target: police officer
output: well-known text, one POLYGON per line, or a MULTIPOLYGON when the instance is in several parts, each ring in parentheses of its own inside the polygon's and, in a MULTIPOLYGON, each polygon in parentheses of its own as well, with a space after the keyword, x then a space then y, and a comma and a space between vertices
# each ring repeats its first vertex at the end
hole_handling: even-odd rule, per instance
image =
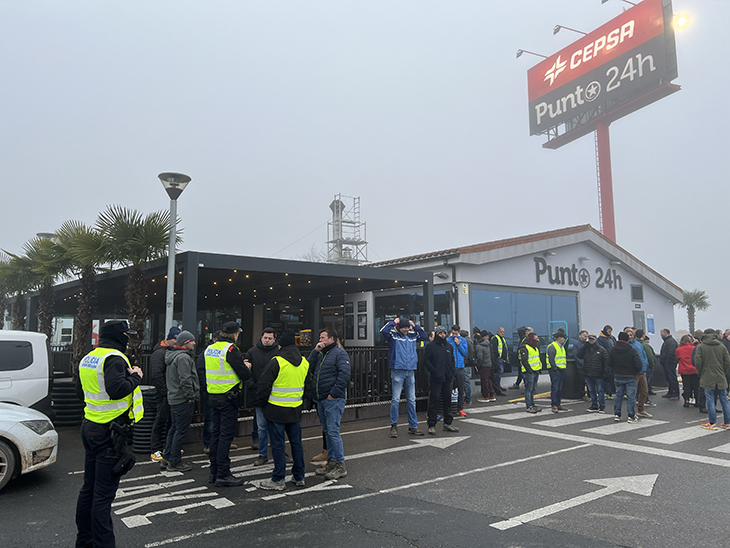
POLYGON ((547 364, 549 368, 549 374, 551 382, 551 408, 552 412, 556 413, 561 410, 567 410, 561 404, 561 396, 564 376, 567 364, 566 353, 564 345, 567 339, 565 332, 560 330, 553 335, 554 341, 548 346, 546 354, 547 364))
POLYGON ((213 427, 209 451, 210 466, 209 483, 214 483, 217 487, 240 486, 245 480, 233 476, 230 470, 230 461, 229 454, 231 443, 235 435, 238 422, 238 401, 243 382, 251 378, 251 372, 244 362, 243 357, 236 343, 242 330, 236 322, 228 322, 222 326, 219 338, 205 350, 206 383, 213 419, 213 427))
POLYGON ((518 352, 521 368, 520 367, 525 383, 525 397, 526 411, 533 414, 542 410, 534 404, 534 395, 540 372, 542 365, 540 358, 539 345, 540 344, 539 337, 534 332, 530 332, 525 339, 525 344, 520 347, 518 352))
POLYGON ((130 335, 136 335, 136 331, 130 330, 126 321, 108 321, 101 327, 99 346, 81 360, 76 391, 85 402, 84 419, 80 430, 85 452, 84 482, 78 497, 76 516, 77 532, 76 548, 96 547, 115 547, 115 539, 111 516, 111 505, 115 497, 121 476, 126 470, 118 471, 118 464, 125 455, 126 436, 122 433, 125 426, 140 420, 143 414, 142 395, 139 387, 143 374, 139 367, 132 367, 125 353, 130 335))

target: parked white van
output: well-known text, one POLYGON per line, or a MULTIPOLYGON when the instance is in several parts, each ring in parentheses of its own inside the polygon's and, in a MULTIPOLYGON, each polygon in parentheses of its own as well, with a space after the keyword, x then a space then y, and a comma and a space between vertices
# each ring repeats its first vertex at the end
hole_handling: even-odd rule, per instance
POLYGON ((35 409, 52 418, 51 397, 53 374, 51 363, 50 348, 45 334, 24 331, 0 330, 0 402, 18 405, 35 409))

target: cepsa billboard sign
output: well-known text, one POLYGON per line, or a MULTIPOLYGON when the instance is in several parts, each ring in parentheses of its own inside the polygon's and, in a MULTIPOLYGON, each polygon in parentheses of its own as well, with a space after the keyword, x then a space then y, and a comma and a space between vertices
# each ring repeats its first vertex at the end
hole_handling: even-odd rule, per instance
POLYGON ((625 101, 671 80, 677 75, 673 33, 671 25, 671 7, 669 0, 643 0, 617 17, 528 70, 528 83, 530 135, 540 134, 597 107, 618 101, 625 101), (665 12, 670 20, 665 22, 665 12))

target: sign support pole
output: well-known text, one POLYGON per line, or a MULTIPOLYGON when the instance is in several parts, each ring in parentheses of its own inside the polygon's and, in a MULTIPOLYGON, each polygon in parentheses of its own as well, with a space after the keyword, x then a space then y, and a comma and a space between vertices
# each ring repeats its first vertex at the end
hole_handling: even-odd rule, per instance
POLYGON ((610 149, 609 128, 609 124, 605 122, 599 122, 596 127, 596 134, 598 173, 599 199, 599 215, 601 219, 601 230, 604 236, 615 243, 616 237, 612 177, 610 149))

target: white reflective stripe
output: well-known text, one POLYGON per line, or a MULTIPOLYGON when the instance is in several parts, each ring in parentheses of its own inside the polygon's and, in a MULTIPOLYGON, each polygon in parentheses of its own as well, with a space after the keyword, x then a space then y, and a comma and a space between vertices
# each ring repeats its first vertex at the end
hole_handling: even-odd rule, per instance
POLYGON ((233 378, 225 379, 207 379, 207 384, 230 384, 233 382, 234 384, 239 382, 237 377, 233 378))
POLYGON ((126 410, 129 406, 126 401, 118 401, 104 404, 96 404, 86 403, 86 407, 94 411, 98 411, 102 412, 106 411, 123 409, 121 410, 126 410))
POLYGON ((271 395, 269 398, 269 401, 284 402, 293 402, 302 401, 303 397, 285 397, 275 396, 271 395))
POLYGON ((287 388, 277 387, 273 387, 271 392, 287 393, 291 393, 302 392, 304 389, 304 387, 287 388))
POLYGON ((105 401, 109 399, 99 394, 91 393, 93 392, 84 391, 85 400, 86 399, 94 401, 105 401))
POLYGON ((140 402, 139 404, 134 406, 133 409, 133 414, 135 414, 135 416, 138 412, 143 410, 143 404, 140 402))

